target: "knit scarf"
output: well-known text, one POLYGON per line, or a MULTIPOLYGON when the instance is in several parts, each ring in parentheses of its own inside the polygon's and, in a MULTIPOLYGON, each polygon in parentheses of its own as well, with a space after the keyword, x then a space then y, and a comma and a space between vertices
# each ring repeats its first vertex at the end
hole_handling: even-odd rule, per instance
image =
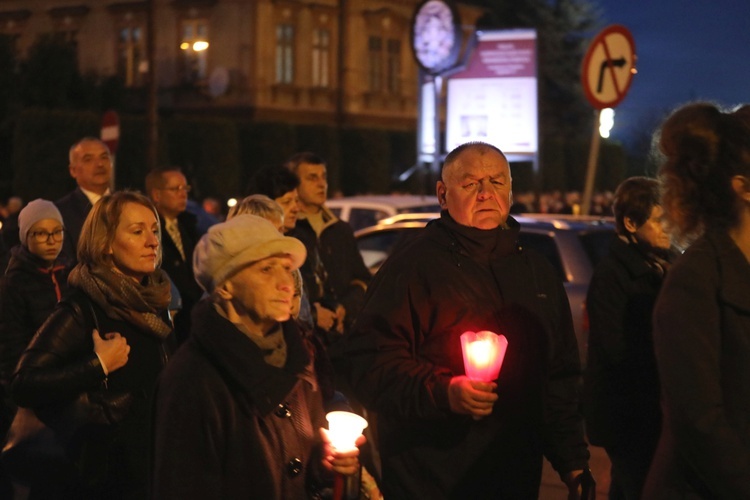
POLYGON ((165 272, 159 269, 150 274, 140 283, 105 266, 90 266, 80 262, 70 273, 68 283, 83 290, 91 300, 103 309, 109 318, 129 322, 139 329, 160 339, 166 338, 172 330, 171 326, 163 321, 159 313, 167 309, 170 302, 170 282, 165 272))

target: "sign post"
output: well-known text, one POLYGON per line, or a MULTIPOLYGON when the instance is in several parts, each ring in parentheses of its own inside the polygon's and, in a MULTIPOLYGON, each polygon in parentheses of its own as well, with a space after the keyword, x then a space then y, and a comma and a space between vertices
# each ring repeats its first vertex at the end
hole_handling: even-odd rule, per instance
POLYGON ((110 190, 113 191, 115 182, 115 158, 117 149, 119 145, 120 129, 120 122, 118 113, 113 110, 108 110, 103 114, 101 125, 100 138, 104 144, 108 147, 110 152, 112 165, 112 172, 110 184, 110 190))
POLYGON ((601 110, 616 107, 624 98, 631 85, 633 76, 637 72, 635 67, 636 63, 635 45, 631 33, 622 25, 612 25, 602 30, 594 39, 589 46, 582 65, 582 83, 586 97, 595 109, 594 126, 588 163, 581 213, 588 214, 591 202, 598 159, 600 140, 598 132, 601 110))

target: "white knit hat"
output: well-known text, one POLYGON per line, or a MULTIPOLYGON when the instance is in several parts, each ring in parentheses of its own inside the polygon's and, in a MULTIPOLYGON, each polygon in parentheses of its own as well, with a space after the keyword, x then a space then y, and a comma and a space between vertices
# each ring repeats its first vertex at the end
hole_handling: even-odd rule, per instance
POLYGON ((235 217, 225 222, 213 225, 196 245, 193 256, 193 268, 196 281, 206 291, 211 293, 215 287, 243 268, 253 263, 275 255, 284 254, 291 256, 295 270, 302 265, 306 257, 306 248, 297 238, 283 236, 270 221, 254 215, 244 214, 235 217))
POLYGON ((50 201, 42 199, 36 199, 27 204, 19 213, 18 219, 19 229, 19 235, 21 243, 25 246, 28 232, 34 224, 41 220, 48 219, 58 220, 62 226, 63 220, 61 214, 55 205, 50 201))

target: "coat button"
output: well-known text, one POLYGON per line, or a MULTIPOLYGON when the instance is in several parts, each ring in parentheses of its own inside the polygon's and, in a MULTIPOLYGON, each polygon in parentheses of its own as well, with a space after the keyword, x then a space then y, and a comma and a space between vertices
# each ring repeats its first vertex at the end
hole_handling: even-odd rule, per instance
POLYGON ((275 415, 280 418, 288 418, 291 416, 291 412, 288 405, 284 403, 280 404, 279 404, 277 408, 274 412, 275 415))
POLYGON ((303 469, 302 461, 298 458, 293 458, 288 462, 287 466, 287 470, 290 476, 295 477, 299 475, 303 469))

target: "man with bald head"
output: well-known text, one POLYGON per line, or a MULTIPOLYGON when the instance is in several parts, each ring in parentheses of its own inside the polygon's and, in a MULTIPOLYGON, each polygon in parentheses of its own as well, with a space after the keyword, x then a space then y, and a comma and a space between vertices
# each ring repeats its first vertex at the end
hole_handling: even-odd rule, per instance
POLYGON ((539 253, 518 246, 519 223, 509 215, 513 184, 509 165, 502 151, 486 143, 470 143, 457 147, 446 158, 436 189, 442 208, 441 217, 395 251, 375 276, 346 348, 352 367, 350 379, 359 398, 378 414, 379 442, 382 463, 382 488, 385 498, 520 498, 538 498, 543 458, 547 458, 563 479, 574 499, 593 490, 587 463, 589 455, 583 435, 582 419, 578 411, 579 357, 568 301, 563 286, 552 267, 539 253), (460 339, 462 332, 487 330, 506 336, 509 344, 499 379, 488 383, 469 379, 465 374, 460 339))
POLYGON ((76 259, 76 249, 82 226, 91 208, 103 195, 108 193, 111 185, 113 169, 111 154, 108 147, 99 139, 92 137, 85 137, 73 145, 69 151, 69 173, 75 180, 77 185, 76 189, 54 202, 62 215, 66 232, 61 256, 73 263, 76 259))

